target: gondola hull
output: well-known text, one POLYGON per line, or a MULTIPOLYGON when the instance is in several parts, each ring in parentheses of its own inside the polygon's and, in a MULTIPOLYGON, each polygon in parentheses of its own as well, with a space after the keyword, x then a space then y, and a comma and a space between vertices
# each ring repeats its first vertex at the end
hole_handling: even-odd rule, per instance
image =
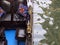
POLYGON ((27 26, 26 21, 16 21, 18 22, 14 21, 10 22, 12 21, 2 21, 4 22, 0 22, 0 27, 5 27, 5 29, 11 29, 9 28, 14 29, 15 27, 15 29, 19 27, 26 27, 27 26))

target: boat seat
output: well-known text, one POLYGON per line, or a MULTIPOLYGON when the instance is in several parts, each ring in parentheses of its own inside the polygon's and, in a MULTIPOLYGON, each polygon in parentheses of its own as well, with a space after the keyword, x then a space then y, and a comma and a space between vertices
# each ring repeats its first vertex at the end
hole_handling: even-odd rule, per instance
POLYGON ((26 40, 25 31, 25 29, 23 29, 19 28, 18 30, 17 28, 16 34, 16 38, 19 42, 20 40, 25 41, 26 40))

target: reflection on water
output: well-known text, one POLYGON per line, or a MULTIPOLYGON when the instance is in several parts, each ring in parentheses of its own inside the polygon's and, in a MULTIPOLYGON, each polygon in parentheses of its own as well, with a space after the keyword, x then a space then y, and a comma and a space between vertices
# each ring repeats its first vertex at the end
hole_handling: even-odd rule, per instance
MULTIPOLYGON (((46 31, 43 29, 42 25, 40 23, 44 23, 46 20, 44 18, 49 18, 50 17, 44 16, 44 18, 41 17, 40 15, 37 14, 37 13, 43 14, 44 15, 45 12, 43 10, 42 8, 46 8, 49 9, 49 4, 53 3, 50 0, 37 0, 39 3, 37 3, 35 0, 33 4, 35 6, 33 7, 33 42, 34 42, 34 45, 39 45, 40 42, 39 41, 43 39, 45 39, 44 34, 46 34, 46 31), (38 4, 40 4, 39 6, 38 4), (41 7, 43 7, 41 8, 41 7), (38 20, 39 19, 39 20, 38 20)), ((47 45, 47 44, 44 44, 44 45, 47 45)))

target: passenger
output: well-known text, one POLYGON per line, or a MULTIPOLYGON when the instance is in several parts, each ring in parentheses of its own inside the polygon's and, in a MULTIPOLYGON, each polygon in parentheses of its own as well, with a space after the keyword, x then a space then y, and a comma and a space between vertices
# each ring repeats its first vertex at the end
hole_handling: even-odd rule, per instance
POLYGON ((29 17, 28 14, 29 16, 28 11, 28 7, 25 5, 21 3, 20 5, 19 3, 18 14, 19 15, 23 17, 27 17, 25 18, 29 17))
POLYGON ((28 11, 28 7, 22 4, 19 4, 18 13, 22 14, 22 16, 26 16, 28 11))
POLYGON ((4 10, 0 7, 0 18, 5 14, 4 10))

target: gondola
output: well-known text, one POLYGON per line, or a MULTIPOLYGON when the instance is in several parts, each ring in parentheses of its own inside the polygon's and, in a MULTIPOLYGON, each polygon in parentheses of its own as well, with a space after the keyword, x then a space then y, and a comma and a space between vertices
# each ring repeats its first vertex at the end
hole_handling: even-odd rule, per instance
MULTIPOLYGON (((2 10, 4 10, 5 11, 5 14, 3 14, 3 17, 1 16, 1 19, 0 19, 0 25, 1 25, 1 27, 5 27, 5 28, 16 28, 16 27, 24 26, 24 23, 26 22, 26 20, 25 21, 23 16, 21 16, 23 18, 19 19, 21 17, 17 14, 17 11, 15 11, 16 9, 18 10, 18 6, 17 6, 17 8, 15 8, 16 6, 14 6, 15 4, 14 3, 16 2, 14 1, 13 5, 12 4, 10 4, 9 8, 10 7, 10 11, 9 11, 9 14, 8 11, 6 11, 7 8, 4 8, 4 6, 3 5, 6 5, 5 7, 7 6, 8 7, 7 4, 1 4, 1 8, 2 8, 2 10), (17 19, 16 17, 18 17, 17 19), (8 24, 8 25, 7 25, 8 24)), ((18 1, 16 5, 20 5, 18 4, 19 2, 18 1)), ((11 1, 10 3, 12 3, 11 1)), ((0 2, 3 3, 3 2, 0 2)), ((9 9, 8 9, 9 10, 9 9)), ((3 12, 2 12, 3 13, 3 12)), ((25 25, 26 25, 26 24, 25 25)))
MULTIPOLYGON (((29 7, 27 6, 27 0, 5 0, 10 4, 8 4, 5 1, 2 1, 2 0, 0 1, 0 8, 1 8, 1 10, 3 10, 2 14, 3 13, 2 16, 0 17, 0 27, 4 27, 4 29, 3 29, 5 31, 5 30, 11 30, 11 29, 15 29, 16 32, 15 34, 15 39, 17 40, 18 44, 19 45, 19 42, 22 41, 26 43, 27 41, 26 40, 28 40, 28 37, 31 40, 32 39, 32 36, 31 33, 32 33, 31 31, 30 32, 28 31, 29 29, 28 29, 30 25, 28 23, 30 23, 30 19, 31 17, 28 11, 29 11, 29 7)), ((7 39, 5 39, 5 42, 7 43, 8 41, 6 42, 7 39)), ((31 30, 31 29, 30 30, 31 30)), ((27 45, 27 44, 26 45, 27 45)))

